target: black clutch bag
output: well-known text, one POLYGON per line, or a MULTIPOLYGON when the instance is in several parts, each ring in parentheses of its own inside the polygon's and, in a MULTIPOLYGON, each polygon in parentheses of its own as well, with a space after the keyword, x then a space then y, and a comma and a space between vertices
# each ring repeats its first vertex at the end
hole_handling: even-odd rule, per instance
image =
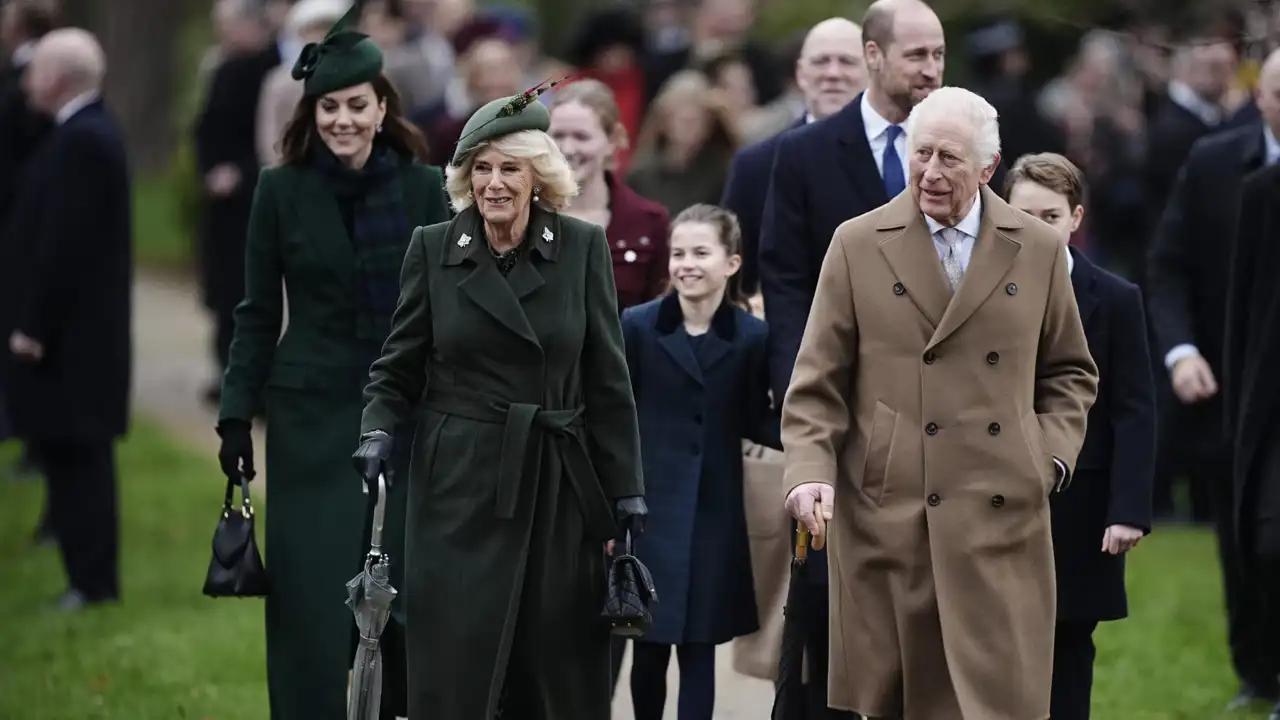
POLYGON ((209 597, 261 597, 267 595, 268 587, 266 573, 256 542, 254 526, 254 511, 251 503, 248 478, 241 477, 239 482, 229 477, 227 482, 224 505, 212 542, 212 557, 202 592, 209 597), (238 483, 243 500, 239 508, 233 507, 234 492, 238 483))
POLYGON ((608 573, 607 597, 601 615, 610 625, 612 634, 624 637, 640 637, 652 626, 652 608, 658 601, 651 574, 641 561, 632 554, 631 534, 627 532, 623 553, 614 557, 608 573))

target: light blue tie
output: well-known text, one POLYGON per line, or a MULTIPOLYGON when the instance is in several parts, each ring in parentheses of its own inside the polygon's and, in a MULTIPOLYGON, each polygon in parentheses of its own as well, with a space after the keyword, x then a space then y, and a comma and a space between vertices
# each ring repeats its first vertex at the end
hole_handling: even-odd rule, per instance
POLYGON ((896 149, 896 140, 904 132, 899 125, 890 125, 886 131, 887 141, 883 156, 883 180, 887 196, 892 199, 906 189, 906 182, 903 171, 901 159, 896 149))

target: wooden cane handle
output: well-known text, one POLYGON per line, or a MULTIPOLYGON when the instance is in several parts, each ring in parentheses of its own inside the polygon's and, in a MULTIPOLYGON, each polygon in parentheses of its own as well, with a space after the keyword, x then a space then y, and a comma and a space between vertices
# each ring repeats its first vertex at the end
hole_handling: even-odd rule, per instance
POLYGON ((801 527, 796 530, 795 553, 795 559, 802 561, 807 557, 807 552, 809 544, 810 534, 807 529, 801 527))

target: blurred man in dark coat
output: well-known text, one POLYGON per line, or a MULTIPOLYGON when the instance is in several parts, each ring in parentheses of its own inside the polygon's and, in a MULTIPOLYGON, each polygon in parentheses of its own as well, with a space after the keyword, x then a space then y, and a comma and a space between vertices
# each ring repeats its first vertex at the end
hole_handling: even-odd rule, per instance
MULTIPOLYGON (((260 170, 256 142, 257 115, 262 84, 267 74, 281 62, 279 45, 271 40, 265 9, 255 0, 221 0, 220 12, 228 13, 235 38, 228 57, 215 69, 195 130, 196 163, 206 197, 203 225, 200 234, 200 261, 205 302, 215 319, 215 346, 220 377, 227 364, 234 324, 233 311, 244 295, 245 245, 251 204, 260 170)), ((219 381, 207 390, 207 400, 215 399, 219 381)))
POLYGON ((1223 374, 1224 338, 1230 242, 1236 235, 1242 178, 1280 156, 1276 135, 1280 127, 1280 51, 1275 52, 1264 62, 1256 96, 1265 121, 1200 139, 1193 147, 1176 180, 1150 248, 1146 293, 1159 356, 1168 372, 1176 399, 1170 432, 1163 440, 1180 451, 1193 482, 1201 482, 1210 490, 1225 585, 1229 636, 1233 660, 1242 683, 1241 702, 1253 696, 1274 700, 1279 694, 1269 658, 1279 650, 1262 632, 1264 622, 1255 574, 1245 572, 1239 565, 1232 508, 1232 441, 1223 430, 1224 407, 1218 384, 1223 374))
POLYGON ((7 345, 12 380, 8 403, 16 435, 37 447, 48 481, 50 514, 68 576, 68 589, 59 606, 66 610, 118 598, 118 534, 114 441, 126 433, 131 375, 131 300, 132 264, 130 180, 122 132, 98 95, 105 72, 105 56, 93 36, 79 28, 50 31, 37 45, 23 82, 31 107, 55 119, 56 126, 30 159, 30 173, 24 176, 9 229, 16 241, 17 256, 6 258, 3 306, 13 313, 7 345))
MULTIPOLYGON (((794 120, 788 130, 831 116, 842 109, 865 89, 867 79, 863 55, 861 26, 842 18, 830 18, 815 25, 806 36, 795 69, 796 82, 804 101, 804 114, 794 120)), ((741 226, 743 266, 738 281, 747 296, 758 293, 758 252, 761 221, 776 149, 781 134, 777 134, 742 149, 734 156, 720 204, 736 213, 741 226)))

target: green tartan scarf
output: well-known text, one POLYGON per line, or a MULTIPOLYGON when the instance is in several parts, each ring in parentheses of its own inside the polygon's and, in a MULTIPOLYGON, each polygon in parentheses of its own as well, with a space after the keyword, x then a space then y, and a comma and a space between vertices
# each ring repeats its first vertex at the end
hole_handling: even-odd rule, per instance
POLYGON ((409 161, 379 142, 363 168, 354 170, 343 165, 324 147, 316 155, 317 165, 340 202, 354 202, 352 243, 357 257, 356 333, 358 338, 381 344, 389 334, 392 316, 399 296, 399 276, 411 234, 405 206, 404 187, 401 170, 409 161))

